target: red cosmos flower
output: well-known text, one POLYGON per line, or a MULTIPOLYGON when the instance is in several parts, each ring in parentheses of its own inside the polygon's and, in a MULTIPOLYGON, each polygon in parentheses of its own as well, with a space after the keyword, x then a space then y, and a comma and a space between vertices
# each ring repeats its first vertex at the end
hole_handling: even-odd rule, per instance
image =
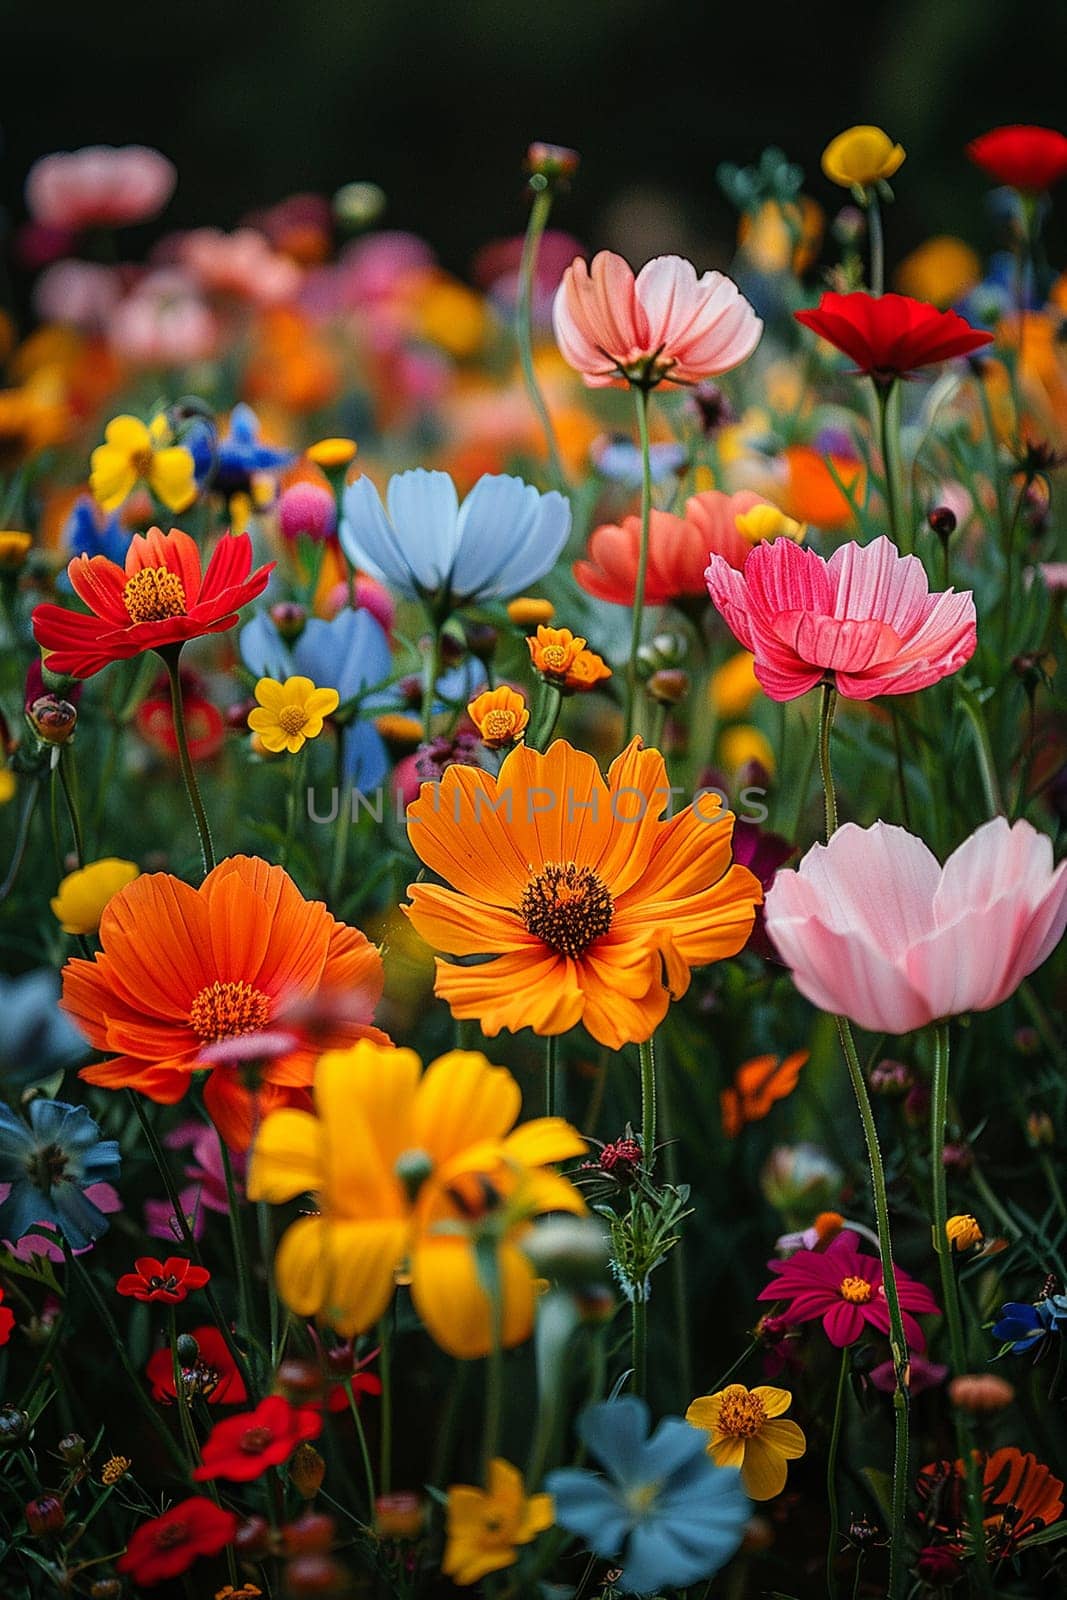
MULTIPOLYGON (((988 1453, 976 1453, 982 1476, 983 1524, 992 1559, 1008 1558, 1029 1537, 1062 1518, 1064 1484, 1031 1453, 1023 1454, 1011 1445, 988 1453)), ((920 1499, 927 1503, 921 1520, 945 1539, 947 1548, 962 1554, 967 1550, 967 1524, 964 1462, 942 1460, 922 1467, 917 1484, 920 1499)))
POLYGON ((1067 137, 1057 131, 1030 125, 1011 125, 992 130, 970 142, 966 147, 966 153, 971 160, 997 182, 1031 193, 1040 193, 1051 187, 1067 174, 1067 137))
MULTIPOLYGON (((825 1251, 799 1250, 787 1260, 767 1263, 774 1279, 757 1297, 762 1301, 790 1301, 780 1320, 791 1325, 820 1319, 830 1343, 839 1349, 857 1342, 868 1324, 883 1334, 889 1333, 889 1318, 880 1260, 860 1253, 857 1235, 846 1229, 825 1251)), ((896 1267, 895 1272, 904 1328, 910 1347, 921 1352, 925 1350, 925 1338, 913 1314, 935 1313, 939 1310, 930 1291, 896 1267)))
MULTIPOLYGON (((204 695, 201 681, 197 675, 182 672, 183 714, 191 758, 194 762, 210 759, 222 748, 226 737, 226 720, 220 710, 204 695)), ((135 712, 135 724, 140 735, 154 750, 168 758, 177 760, 179 753, 168 684, 164 675, 135 712)))
POLYGON ((76 556, 66 569, 73 589, 90 609, 90 616, 51 604, 38 605, 32 616, 33 631, 52 671, 80 678, 90 677, 114 661, 132 658, 150 649, 178 646, 195 637, 226 630, 237 624, 239 609, 263 592, 274 563, 252 570, 252 545, 248 534, 222 536, 202 574, 200 552, 192 537, 174 527, 165 535, 155 526, 145 536, 134 535, 122 567, 102 556, 76 556))
POLYGON ((968 354, 992 341, 993 333, 976 329, 954 311, 940 311, 926 303, 904 295, 886 294, 879 297, 862 292, 844 294, 825 292, 816 309, 794 312, 795 319, 853 359, 860 374, 870 375, 877 384, 886 385, 921 368, 968 354))
POLYGON ((216 1424, 202 1448, 202 1464, 191 1474, 197 1482, 221 1477, 236 1482, 250 1481, 260 1476, 268 1467, 278 1465, 287 1460, 301 1443, 317 1437, 322 1430, 322 1417, 319 1409, 293 1406, 285 1397, 268 1396, 253 1411, 239 1414, 216 1424))
MULTIPOLYGON (((190 1334, 200 1348, 194 1364, 183 1368, 183 1384, 189 1397, 197 1396, 211 1404, 240 1404, 248 1399, 245 1385, 224 1338, 216 1327, 205 1325, 193 1329, 190 1334)), ((152 1388, 152 1399, 169 1405, 176 1397, 171 1350, 168 1345, 153 1353, 146 1366, 146 1373, 152 1388)))
POLYGON ((196 1265, 186 1258, 168 1257, 165 1262, 146 1256, 135 1259, 135 1272, 123 1275, 116 1283, 116 1292, 121 1295, 134 1298, 144 1302, 181 1303, 191 1291, 201 1288, 209 1281, 210 1273, 204 1268, 196 1265))
POLYGON ((124 1554, 115 1565, 119 1572, 130 1575, 137 1586, 151 1586, 184 1573, 200 1556, 215 1555, 234 1539, 238 1524, 237 1516, 204 1497, 194 1496, 172 1507, 161 1516, 143 1524, 135 1531, 124 1554))

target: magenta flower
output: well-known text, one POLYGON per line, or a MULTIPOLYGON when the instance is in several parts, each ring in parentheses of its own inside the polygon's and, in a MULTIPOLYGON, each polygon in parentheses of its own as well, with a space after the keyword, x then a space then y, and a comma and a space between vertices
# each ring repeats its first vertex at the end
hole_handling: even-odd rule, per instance
MULTIPOLYGON (((862 1336, 867 1325, 888 1336, 890 1323, 880 1260, 861 1253, 856 1235, 845 1229, 825 1251, 800 1250, 785 1261, 770 1261, 767 1267, 775 1278, 758 1296, 761 1301, 790 1302, 780 1319, 791 1325, 820 1319, 829 1342, 839 1349, 852 1344, 862 1336)), ((902 1311, 903 1323, 909 1347, 924 1352, 926 1340, 914 1314, 937 1313, 938 1307, 930 1291, 898 1268, 894 1270, 902 1311)))
POLYGON ((976 646, 976 611, 971 593, 930 593, 924 568, 916 556, 902 556, 884 535, 863 548, 853 542, 840 546, 827 561, 791 539, 779 538, 756 546, 740 572, 714 553, 705 575, 710 596, 738 640, 753 653, 755 677, 772 700, 791 701, 828 678, 845 698, 865 700, 879 695, 913 693, 955 672, 969 660, 976 646))

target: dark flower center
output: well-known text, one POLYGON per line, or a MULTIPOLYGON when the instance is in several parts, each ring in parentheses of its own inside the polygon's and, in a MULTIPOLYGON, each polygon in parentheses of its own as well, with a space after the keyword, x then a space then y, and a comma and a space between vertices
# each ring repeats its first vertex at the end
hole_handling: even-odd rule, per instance
POLYGON ((153 1276, 148 1279, 148 1290, 155 1292, 164 1291, 172 1293, 176 1291, 178 1286, 178 1281, 176 1276, 172 1274, 166 1277, 153 1276))
POLYGON ((66 1177, 68 1160, 66 1153, 56 1142, 34 1150, 27 1163, 26 1170, 31 1182, 39 1191, 47 1193, 66 1177))
POLYGON ((612 924, 614 901, 607 887, 589 867, 579 867, 573 862, 565 864, 546 862, 540 872, 533 876, 523 896, 520 911, 528 930, 558 953, 574 958, 581 956, 596 940, 608 932, 612 924))
POLYGON ((272 1441, 274 1436, 271 1429, 265 1426, 256 1426, 247 1429, 242 1433, 239 1443, 240 1448, 245 1454, 254 1455, 262 1453, 272 1441))
POLYGON ((157 1548, 161 1550, 172 1549, 186 1542, 188 1535, 188 1529, 185 1523, 178 1521, 168 1523, 156 1528, 154 1536, 154 1542, 157 1548))

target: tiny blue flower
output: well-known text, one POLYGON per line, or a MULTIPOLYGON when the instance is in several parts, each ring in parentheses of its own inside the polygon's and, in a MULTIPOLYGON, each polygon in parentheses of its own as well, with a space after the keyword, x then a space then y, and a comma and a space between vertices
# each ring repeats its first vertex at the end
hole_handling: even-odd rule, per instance
MULTIPOLYGON (((625 436, 612 436, 595 444, 591 452, 594 466, 603 477, 624 487, 637 489, 642 481, 643 470, 641 452, 638 446, 625 436)), ((649 453, 652 482, 658 483, 682 473, 688 458, 687 448, 674 442, 652 443, 649 453)))
POLYGON ((103 556, 120 566, 124 564, 131 537, 129 531, 123 527, 119 512, 108 514, 101 511, 90 496, 78 496, 63 528, 63 541, 70 556, 103 556))
POLYGON ((107 1218, 83 1192, 95 1184, 118 1179, 120 1168, 118 1141, 101 1139, 99 1127, 85 1108, 39 1098, 29 1104, 29 1124, 0 1104, 0 1182, 11 1186, 0 1206, 0 1236, 16 1242, 37 1223, 50 1223, 64 1235, 73 1250, 82 1250, 108 1230, 107 1218))
POLYGON ((588 1407, 578 1419, 578 1433, 594 1457, 604 1465, 607 1477, 583 1468, 562 1469, 548 1474, 544 1486, 555 1498, 557 1524, 581 1537, 593 1553, 608 1560, 621 1556, 625 1562, 618 1587, 628 1593, 648 1594, 666 1587, 680 1587, 712 1577, 738 1549, 751 1507, 736 1469, 719 1467, 706 1455, 706 1435, 678 1417, 665 1418, 649 1438, 650 1414, 644 1400, 628 1396, 588 1407))
POLYGON ((421 598, 446 611, 471 602, 514 596, 542 577, 554 565, 565 544, 572 523, 569 502, 556 490, 543 494, 517 477, 484 474, 460 505, 453 481, 447 474, 419 469, 395 475, 390 481, 384 506, 372 481, 365 474, 345 489, 340 540, 351 561, 409 598, 421 598))
POLYGON ((1039 1303, 1007 1303, 1002 1306, 1000 1317, 993 1325, 992 1334, 1003 1343, 1009 1344, 1011 1353, 1016 1354, 1026 1353, 1047 1337, 1052 1330, 1052 1318, 1047 1308, 1051 1302, 1043 1301, 1039 1303))
POLYGON ((42 968, 14 978, 0 977, 0 1016, 4 1018, 3 1035, 0 1044, 0 1071, 7 1086, 21 1089, 39 1082, 88 1054, 88 1044, 66 1015, 58 1009, 60 986, 57 974, 51 968, 42 968))
MULTIPOLYGON (((260 474, 270 474, 287 465, 295 458, 292 451, 272 447, 261 441, 258 418, 250 406, 239 402, 230 413, 229 432, 213 441, 211 488, 226 497, 250 491, 253 478, 260 474)), ((208 435, 203 431, 199 440, 183 437, 182 443, 192 451, 200 480, 200 465, 208 435)))

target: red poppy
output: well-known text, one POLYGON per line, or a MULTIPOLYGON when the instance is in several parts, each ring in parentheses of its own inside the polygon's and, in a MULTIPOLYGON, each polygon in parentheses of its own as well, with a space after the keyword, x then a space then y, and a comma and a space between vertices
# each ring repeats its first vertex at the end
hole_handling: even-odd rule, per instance
MULTIPOLYGON (((247 1391, 237 1366, 221 1333, 214 1326, 206 1325, 192 1329, 191 1336, 199 1347, 196 1360, 182 1369, 183 1385, 188 1396, 202 1398, 210 1404, 239 1404, 247 1401, 247 1391)), ((159 1402, 170 1403, 176 1398, 172 1356, 169 1346, 164 1346, 150 1357, 145 1371, 152 1388, 152 1398, 159 1402)))
POLYGON ((1032 125, 1010 125, 992 130, 966 145, 966 153, 971 160, 997 182, 1033 193, 1039 193, 1051 187, 1067 174, 1067 137, 1056 131, 1032 125))
POLYGON ((124 1554, 115 1565, 119 1572, 131 1575, 135 1586, 151 1586, 184 1573, 200 1556, 215 1555, 234 1539, 238 1524, 238 1517, 203 1496, 194 1496, 172 1507, 161 1516, 143 1524, 135 1531, 124 1554))
POLYGON ((873 296, 863 292, 844 294, 825 292, 816 309, 794 312, 795 318, 853 360, 859 373, 870 375, 877 383, 886 384, 924 367, 968 354, 993 341, 992 333, 974 328, 954 311, 941 311, 928 304, 900 294, 873 296))
POLYGON ((323 1428, 320 1411, 311 1407, 296 1407, 280 1395, 266 1397, 252 1412, 242 1413, 216 1424, 201 1450, 202 1464, 191 1474, 197 1482, 221 1477, 234 1482, 249 1481, 259 1477, 267 1468, 285 1462, 301 1443, 317 1437, 323 1428))
POLYGON ((208 1271, 185 1258, 169 1257, 164 1262, 146 1256, 135 1259, 135 1271, 124 1275, 116 1282, 116 1293, 146 1302, 158 1301, 167 1304, 180 1304, 191 1291, 201 1288, 209 1281, 210 1275, 208 1271))
POLYGON ((77 556, 68 564, 68 578, 78 597, 90 608, 91 616, 51 604, 38 605, 32 619, 34 634, 51 671, 86 679, 116 660, 128 659, 149 650, 181 645, 196 637, 227 630, 237 623, 239 610, 264 591, 274 563, 252 570, 253 548, 248 534, 222 536, 202 574, 200 553, 194 539, 176 527, 165 535, 155 526, 145 535, 132 538, 123 567, 102 556, 77 556))

